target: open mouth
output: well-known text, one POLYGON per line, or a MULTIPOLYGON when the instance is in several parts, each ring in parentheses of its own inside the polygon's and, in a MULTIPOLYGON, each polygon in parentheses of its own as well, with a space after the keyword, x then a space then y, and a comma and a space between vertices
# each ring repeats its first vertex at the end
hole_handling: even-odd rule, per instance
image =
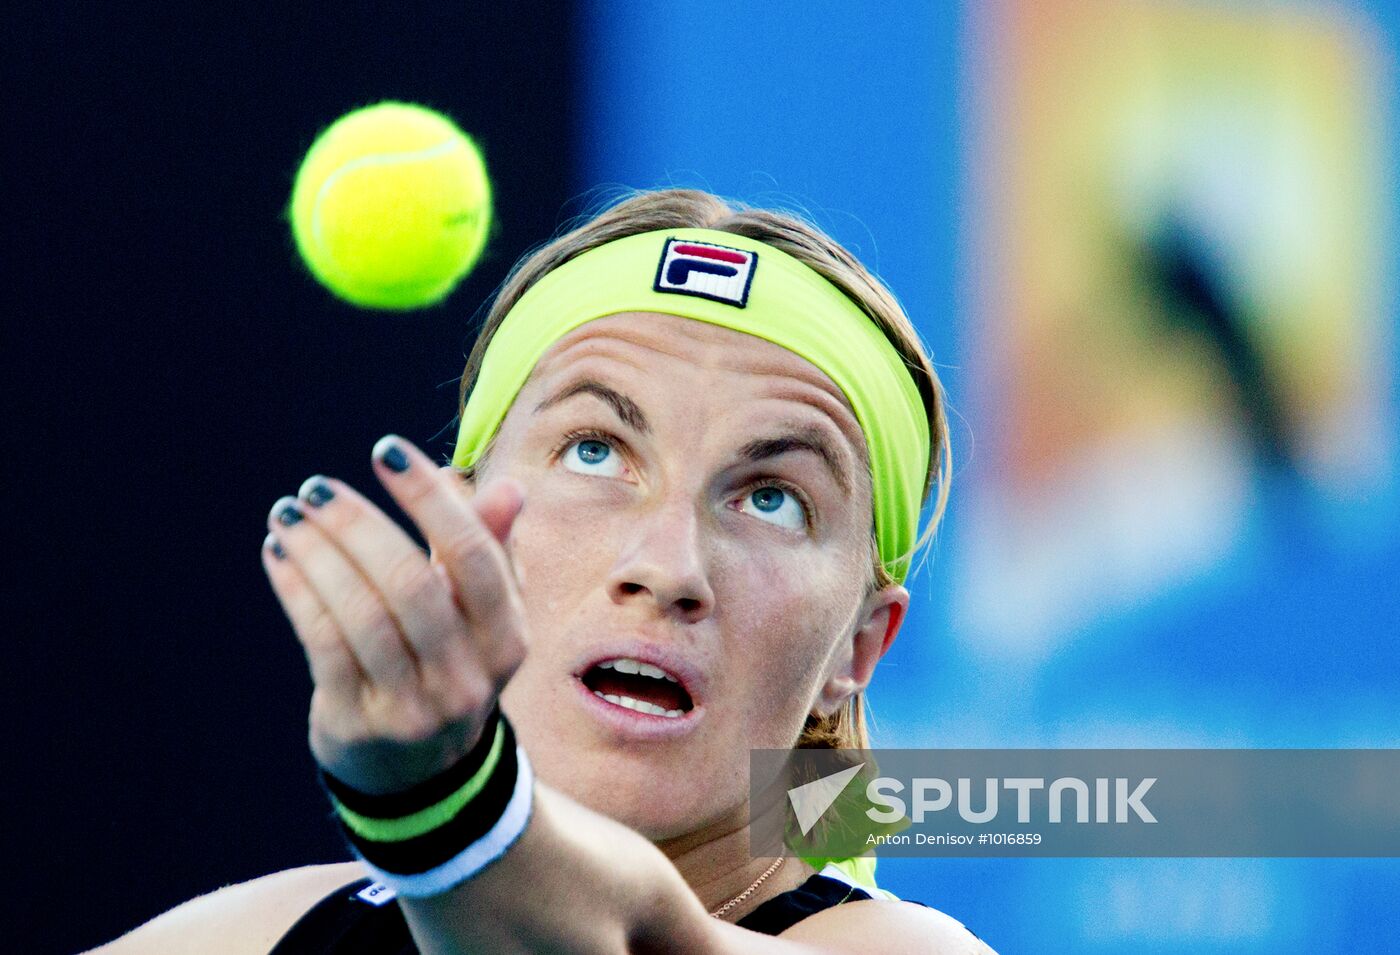
POLYGON ((693 708, 693 702, 689 694, 677 677, 654 665, 624 657, 599 661, 582 674, 580 679, 587 688, 606 702, 642 713, 672 719, 681 718, 693 708))

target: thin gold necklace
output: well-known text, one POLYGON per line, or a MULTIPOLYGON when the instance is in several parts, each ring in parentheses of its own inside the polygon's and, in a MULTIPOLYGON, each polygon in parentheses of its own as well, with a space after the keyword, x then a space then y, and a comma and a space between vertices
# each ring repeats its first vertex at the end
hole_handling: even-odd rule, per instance
POLYGON ((780 857, 745 890, 716 909, 709 913, 712 917, 721 918, 734 907, 750 897, 759 887, 763 883, 779 869, 785 860, 785 857, 780 857))

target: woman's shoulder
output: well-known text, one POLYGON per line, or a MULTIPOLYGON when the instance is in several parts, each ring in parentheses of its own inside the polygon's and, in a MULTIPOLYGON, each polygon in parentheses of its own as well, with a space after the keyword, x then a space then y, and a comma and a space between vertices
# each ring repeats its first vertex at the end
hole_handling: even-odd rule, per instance
POLYGON ((799 885, 764 902, 737 921, 738 927, 790 941, 813 943, 824 950, 860 952, 866 955, 881 953, 994 955, 990 949, 957 920, 920 902, 903 900, 873 885, 873 867, 865 873, 849 865, 829 862, 799 885))
POLYGON ((93 951, 90 955, 158 955, 198 951, 212 955, 237 955, 268 952, 302 915, 329 893, 366 875, 358 861, 301 867, 226 886, 177 906, 112 942, 93 951))
POLYGON ((994 951, 958 920, 934 908, 915 902, 881 898, 870 898, 847 902, 821 910, 798 922, 780 935, 783 939, 841 947, 841 943, 850 940, 850 950, 888 955, 995 955, 994 951))

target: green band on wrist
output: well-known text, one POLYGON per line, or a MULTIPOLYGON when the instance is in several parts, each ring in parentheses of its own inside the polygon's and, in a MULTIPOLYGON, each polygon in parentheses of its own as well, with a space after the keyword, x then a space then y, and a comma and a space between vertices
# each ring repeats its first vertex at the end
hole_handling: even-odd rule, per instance
POLYGON ((406 841, 423 835, 443 826, 457 816, 484 788, 499 764, 504 743, 505 731, 502 721, 497 720, 490 750, 478 771, 457 790, 436 804, 407 816, 394 819, 380 819, 366 816, 349 809, 333 795, 331 797, 335 810, 344 825, 357 836, 368 841, 386 843, 406 841))

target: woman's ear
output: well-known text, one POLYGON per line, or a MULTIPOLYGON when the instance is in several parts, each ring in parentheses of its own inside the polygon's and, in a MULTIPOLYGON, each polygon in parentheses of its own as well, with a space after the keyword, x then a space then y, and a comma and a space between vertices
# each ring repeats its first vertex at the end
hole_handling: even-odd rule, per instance
POLYGON ((902 585, 892 584, 869 595, 862 604, 853 633, 838 649, 833 659, 833 667, 812 709, 816 715, 828 716, 868 685, 876 665, 892 644, 905 618, 910 600, 907 590, 902 585))

